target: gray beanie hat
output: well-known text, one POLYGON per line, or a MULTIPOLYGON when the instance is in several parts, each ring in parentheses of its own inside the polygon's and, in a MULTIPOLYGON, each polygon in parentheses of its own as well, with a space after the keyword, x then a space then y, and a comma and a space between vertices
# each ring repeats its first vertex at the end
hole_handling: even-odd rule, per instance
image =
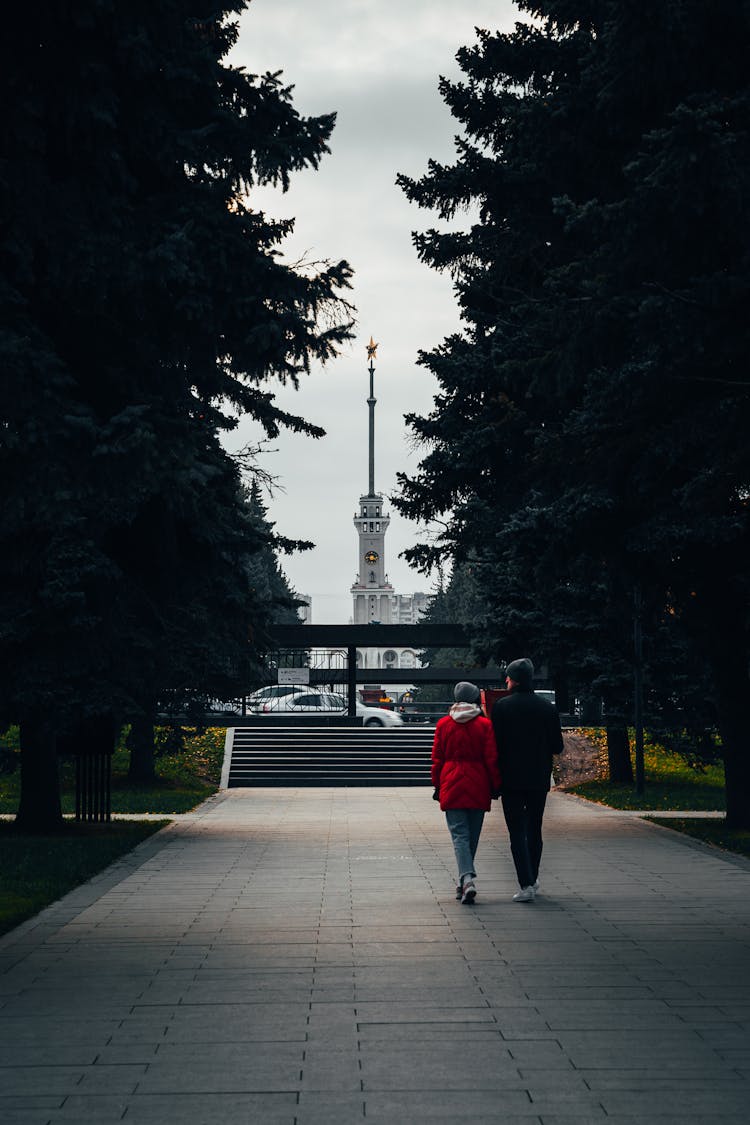
POLYGON ((454 692, 454 699, 457 702, 474 703, 479 703, 480 699, 480 692, 478 686, 466 681, 461 681, 455 685, 454 692))
POLYGON ((520 658, 509 663, 505 670, 505 675, 523 687, 531 688, 534 675, 534 667, 532 661, 527 658, 520 658))

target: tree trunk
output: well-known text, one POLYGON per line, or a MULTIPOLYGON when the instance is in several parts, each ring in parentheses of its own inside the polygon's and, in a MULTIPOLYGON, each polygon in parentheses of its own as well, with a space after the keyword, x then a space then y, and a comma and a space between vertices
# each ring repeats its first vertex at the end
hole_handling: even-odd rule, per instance
POLYGON ((581 708, 580 721, 582 726, 597 726, 601 725, 602 719, 602 714, 601 699, 593 697, 584 693, 581 697, 581 708))
POLYGON ((613 722, 606 725, 609 778, 610 782, 617 784, 633 784, 633 776, 628 729, 623 722, 613 722))
POLYGON ((713 673, 718 724, 725 770, 726 808, 726 824, 733 829, 750 829, 750 711, 746 703, 750 695, 750 676, 748 672, 748 634, 743 614, 737 609, 742 603, 742 589, 737 590, 731 581, 714 584, 705 599, 704 635, 707 658, 713 673))
POLYGON ((130 781, 136 784, 145 784, 152 783, 156 778, 155 767, 154 728, 153 719, 147 715, 142 715, 133 720, 127 742, 130 755, 128 777, 130 781))
POLYGON ((750 686, 747 669, 747 655, 740 637, 733 638, 721 630, 725 644, 714 650, 712 663, 714 667, 719 733, 721 737, 725 776, 727 826, 736 829, 750 829, 750 714, 746 702, 750 694, 750 686))
POLYGON ((57 830, 63 822, 60 797, 56 734, 52 724, 43 719, 25 719, 20 724, 21 773, 21 795, 15 824, 26 831, 37 833, 57 830))
POLYGON ((748 744, 747 709, 736 700, 734 707, 719 707, 719 729, 722 742, 725 773, 726 803, 726 818, 727 826, 733 829, 750 830, 750 748, 748 744))
POLYGON ((555 700, 557 709, 560 714, 568 714, 571 712, 569 687, 568 678, 563 671, 556 671, 553 677, 553 686, 555 693, 555 700))

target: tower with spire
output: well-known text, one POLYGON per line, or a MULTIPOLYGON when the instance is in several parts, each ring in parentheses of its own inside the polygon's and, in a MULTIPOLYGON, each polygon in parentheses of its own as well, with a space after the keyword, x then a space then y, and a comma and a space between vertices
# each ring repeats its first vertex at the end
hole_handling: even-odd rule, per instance
POLYGON ((359 497, 359 505, 354 514, 354 525, 357 532, 357 548, 358 552, 356 581, 351 588, 353 600, 353 624, 377 623, 388 624, 392 623, 392 601, 394 592, 385 569, 385 536, 390 520, 385 511, 383 496, 375 489, 375 430, 374 361, 377 355, 377 345, 371 336, 367 349, 369 384, 368 410, 369 414, 368 439, 368 492, 359 497))

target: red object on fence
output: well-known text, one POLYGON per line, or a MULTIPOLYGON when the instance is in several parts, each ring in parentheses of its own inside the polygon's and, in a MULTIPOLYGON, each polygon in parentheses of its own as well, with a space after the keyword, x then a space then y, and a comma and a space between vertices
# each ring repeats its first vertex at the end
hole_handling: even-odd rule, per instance
POLYGON ((499 699, 511 693, 506 689, 495 689, 485 688, 480 690, 481 698, 481 705, 485 715, 489 718, 491 714, 494 703, 499 699))

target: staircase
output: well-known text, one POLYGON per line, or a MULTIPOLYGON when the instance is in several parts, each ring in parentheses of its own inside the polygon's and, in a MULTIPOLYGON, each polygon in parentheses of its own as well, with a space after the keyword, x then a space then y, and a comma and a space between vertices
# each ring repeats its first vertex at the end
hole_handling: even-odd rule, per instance
POLYGON ((430 764, 434 729, 430 727, 375 728, 371 727, 263 727, 253 726, 230 728, 227 732, 222 787, 379 786, 430 786, 430 764))

